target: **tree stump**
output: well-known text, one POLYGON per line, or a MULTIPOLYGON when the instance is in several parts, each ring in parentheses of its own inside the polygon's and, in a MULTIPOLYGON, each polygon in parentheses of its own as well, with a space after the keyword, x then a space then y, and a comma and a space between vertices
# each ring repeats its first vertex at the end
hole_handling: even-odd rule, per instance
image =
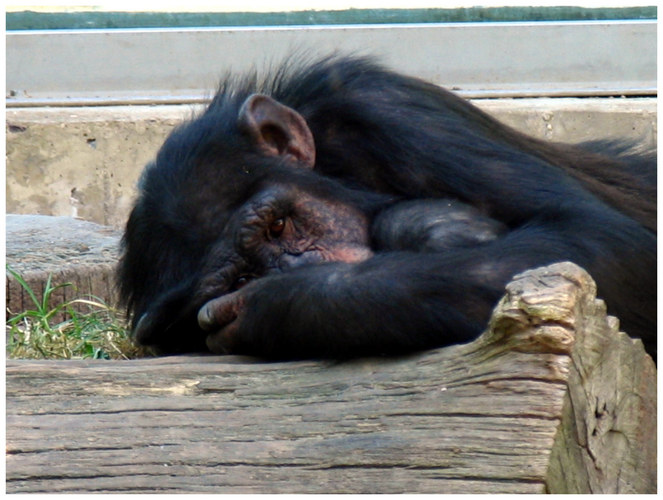
MULTIPOLYGON (((115 268, 119 254, 120 232, 108 227, 68 217, 58 217, 38 215, 6 215, 6 233, 7 239, 6 260, 11 269, 19 274, 41 302, 46 284, 50 276, 52 285, 61 285, 70 282, 72 286, 59 287, 52 295, 52 306, 65 303, 75 298, 93 296, 112 306, 117 303, 117 293, 114 281, 115 268)), ((16 314, 36 307, 28 293, 11 274, 7 272, 6 287, 6 306, 10 313, 16 314)), ((59 322, 67 318, 64 311, 53 318, 59 322)))
POLYGON ((639 342, 618 331, 618 321, 607 316, 590 276, 576 265, 562 263, 516 275, 494 313, 487 331, 474 342, 404 357, 362 359, 349 362, 315 362, 263 363, 247 357, 183 356, 124 361, 7 361, 7 493, 58 493, 109 492, 197 493, 652 493, 656 492, 656 368, 639 342))

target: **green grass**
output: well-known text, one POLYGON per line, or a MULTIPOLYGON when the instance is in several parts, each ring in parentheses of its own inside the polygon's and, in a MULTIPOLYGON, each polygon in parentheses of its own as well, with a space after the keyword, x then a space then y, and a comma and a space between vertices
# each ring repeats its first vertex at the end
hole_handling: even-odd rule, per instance
POLYGON ((96 297, 80 298, 56 304, 52 293, 63 287, 73 287, 72 283, 52 284, 50 275, 45 285, 43 296, 39 298, 20 275, 7 266, 7 270, 25 290, 34 306, 27 310, 17 314, 7 311, 7 357, 18 359, 128 359, 150 355, 148 350, 135 346, 131 339, 123 315, 96 297), (56 318, 69 318, 63 321, 56 318))

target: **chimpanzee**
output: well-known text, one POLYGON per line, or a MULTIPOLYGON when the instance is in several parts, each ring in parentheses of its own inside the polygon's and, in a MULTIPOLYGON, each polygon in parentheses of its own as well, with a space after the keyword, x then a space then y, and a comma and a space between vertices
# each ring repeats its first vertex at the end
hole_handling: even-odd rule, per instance
POLYGON ((252 354, 275 359, 396 354, 471 340, 481 332, 506 283, 516 272, 568 259, 587 269, 597 282, 599 293, 627 333, 642 338, 649 353, 656 355, 656 189, 655 152, 636 152, 621 143, 595 142, 576 147, 535 140, 505 126, 454 94, 418 79, 397 74, 366 58, 333 56, 306 64, 286 64, 261 82, 254 75, 226 79, 205 112, 173 131, 142 176, 139 197, 127 223, 119 272, 121 294, 133 319, 136 339, 167 353, 201 350, 252 354))

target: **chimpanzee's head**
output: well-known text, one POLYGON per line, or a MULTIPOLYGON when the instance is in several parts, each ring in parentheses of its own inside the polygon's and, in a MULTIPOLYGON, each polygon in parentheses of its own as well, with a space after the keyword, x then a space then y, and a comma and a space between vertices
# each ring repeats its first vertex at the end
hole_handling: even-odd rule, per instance
POLYGON ((248 280, 295 266, 330 260, 353 262, 369 257, 368 216, 379 197, 351 189, 314 171, 315 157, 315 140, 304 118, 294 110, 265 95, 221 93, 201 116, 175 130, 168 138, 152 163, 145 169, 139 184, 139 196, 127 223, 119 272, 121 295, 133 317, 133 328, 138 341, 166 352, 205 349, 205 335, 196 324, 197 310, 209 299, 232 291, 248 280))

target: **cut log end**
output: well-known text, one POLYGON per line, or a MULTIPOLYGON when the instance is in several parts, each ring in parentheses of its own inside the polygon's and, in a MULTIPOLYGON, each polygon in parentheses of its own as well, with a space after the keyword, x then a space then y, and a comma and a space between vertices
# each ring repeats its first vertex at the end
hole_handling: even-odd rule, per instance
POLYGON ((481 340, 488 345, 503 349, 512 349, 520 352, 570 354, 576 341, 576 333, 582 330, 577 323, 584 321, 583 316, 588 312, 599 314, 606 311, 604 303, 596 297, 596 285, 588 273, 577 265, 569 262, 563 262, 539 268, 516 275, 506 288, 506 293, 496 307, 491 318, 488 329, 481 340))

